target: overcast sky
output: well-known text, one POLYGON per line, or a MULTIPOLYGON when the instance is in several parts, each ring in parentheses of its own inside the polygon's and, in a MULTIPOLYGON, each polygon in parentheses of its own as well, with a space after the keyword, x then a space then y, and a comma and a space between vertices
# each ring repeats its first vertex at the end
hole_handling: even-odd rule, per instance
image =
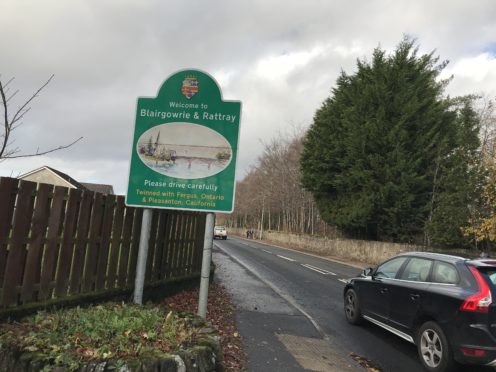
POLYGON ((496 2, 492 0, 414 0, 308 0, 304 1, 254 0, 190 0, 78 0, 0 0, 0 77, 3 83, 15 76, 10 86, 20 91, 10 103, 11 110, 28 97, 54 73, 53 80, 31 106, 31 110, 13 135, 17 145, 26 153, 69 143, 81 136, 85 138, 69 149, 41 157, 9 160, 0 163, 0 176, 16 176, 44 165, 52 166, 81 182, 112 184, 117 193, 124 194, 127 187, 137 97, 155 97, 163 81, 176 71, 188 68, 206 71, 220 83, 224 100, 240 100, 243 106, 241 125, 237 179, 241 179, 260 154, 265 142, 296 127, 305 128, 311 124, 313 115, 330 93, 341 70, 353 73, 357 58, 368 58, 376 46, 392 52, 405 34, 417 38, 421 52, 435 51, 442 59, 451 61, 444 73, 455 76, 447 91, 452 95, 483 93, 491 97, 496 97, 496 2))

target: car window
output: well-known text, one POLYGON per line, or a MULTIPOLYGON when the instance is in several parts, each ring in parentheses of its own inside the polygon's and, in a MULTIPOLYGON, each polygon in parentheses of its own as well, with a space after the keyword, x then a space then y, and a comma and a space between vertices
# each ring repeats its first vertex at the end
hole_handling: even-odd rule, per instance
POLYGON ((411 258, 401 275, 400 279, 411 281, 427 282, 428 277, 429 273, 433 263, 433 261, 428 259, 420 258, 411 258))
POLYGON ((436 283, 451 284, 455 284, 459 282, 459 277, 458 273, 456 269, 453 265, 447 263, 441 262, 437 262, 433 272, 433 276, 432 281, 436 283))
POLYGON ((408 257, 398 257, 384 263, 379 266, 378 267, 374 275, 375 277, 380 278, 394 278, 397 276, 396 275, 407 258, 408 257))
POLYGON ((493 271, 493 270, 489 272, 488 275, 490 279, 493 284, 496 284, 496 271, 493 271))
POLYGON ((486 275, 487 277, 493 285, 496 285, 496 268, 488 267, 481 267, 477 269, 486 275))

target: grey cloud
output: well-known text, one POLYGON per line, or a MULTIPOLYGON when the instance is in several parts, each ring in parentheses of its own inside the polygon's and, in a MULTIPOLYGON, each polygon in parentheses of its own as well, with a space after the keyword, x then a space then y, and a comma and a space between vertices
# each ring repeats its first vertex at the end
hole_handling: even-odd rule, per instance
MULTIPOLYGON (((352 72, 357 58, 366 58, 377 45, 391 51, 406 33, 417 37, 423 53, 436 49, 442 59, 450 59, 452 66, 463 58, 472 57, 494 46, 496 31, 496 8, 493 0, 470 2, 464 0, 420 1, 373 0, 288 2, 279 0, 230 1, 224 0, 200 1, 148 1, 116 0, 103 2, 95 0, 33 2, 25 0, 5 0, 0 15, 1 78, 16 76, 15 86, 21 90, 18 100, 32 93, 54 72, 55 78, 32 105, 32 109, 17 132, 17 142, 25 149, 47 148, 68 142, 80 136, 86 137, 77 146, 46 158, 66 168, 61 171, 91 177, 90 183, 112 179, 117 189, 124 190, 134 122, 136 99, 141 96, 155 96, 165 78, 181 68, 196 68, 204 70, 221 80, 224 99, 243 101, 239 166, 241 177, 263 149, 259 139, 269 139, 293 125, 305 126, 311 123, 315 111, 329 95, 341 70, 352 72), (290 56, 316 50, 320 51, 282 74, 283 66, 276 66, 277 77, 261 74, 256 68, 272 57, 278 64, 280 56, 290 56), (119 175, 109 175, 110 164, 118 164, 119 175)), ((465 77, 453 86, 478 91, 496 86, 496 73, 491 73, 483 85, 465 77)), ((0 175, 35 165, 36 161, 15 160, 0 163, 0 175)))

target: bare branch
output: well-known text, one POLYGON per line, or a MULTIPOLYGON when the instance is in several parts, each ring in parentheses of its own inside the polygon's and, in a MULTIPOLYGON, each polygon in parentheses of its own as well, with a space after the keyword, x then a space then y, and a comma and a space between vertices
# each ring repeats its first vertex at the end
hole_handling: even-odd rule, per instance
POLYGON ((18 120, 17 118, 20 113, 24 111, 24 110, 38 95, 50 82, 53 79, 54 75, 53 73, 48 80, 28 99, 17 111, 14 115, 12 119, 12 123, 18 120))
POLYGON ((70 147, 81 140, 84 137, 79 137, 78 139, 67 145, 61 146, 56 147, 46 151, 40 152, 37 149, 36 153, 30 154, 11 156, 7 155, 2 157, 5 159, 21 158, 39 156, 54 152, 60 150, 70 147))
POLYGON ((7 84, 6 82, 3 87, 4 89, 8 87, 8 86, 15 78, 16 77, 12 77, 8 82, 7 80, 7 84))
POLYGON ((8 109, 9 107, 8 103, 19 91, 18 89, 7 97, 6 93, 11 90, 7 87, 14 79, 13 77, 4 84, 3 85, 0 78, 0 107, 3 107, 3 132, 0 136, 0 162, 8 159, 39 156, 51 153, 56 151, 65 149, 80 141, 84 137, 81 137, 66 145, 55 147, 45 151, 40 151, 38 147, 35 153, 21 154, 21 150, 19 147, 11 148, 15 141, 10 137, 13 131, 23 123, 20 122, 31 109, 29 105, 50 82, 54 77, 53 73, 46 82, 39 87, 17 110, 13 115, 9 113, 8 109))
MULTIPOLYGON (((6 102, 8 103, 19 91, 20 90, 16 90, 9 98, 7 98, 6 102)), ((7 89, 6 93, 8 91, 7 89)))
POLYGON ((18 147, 14 148, 16 149, 10 150, 10 149, 5 152, 5 157, 3 155, 0 159, 0 163, 6 160, 7 159, 6 157, 11 156, 11 155, 20 151, 18 147))
POLYGON ((10 127, 8 119, 8 109, 6 97, 4 92, 4 88, 0 80, 0 95, 2 103, 4 110, 4 140, 0 148, 0 159, 1 157, 4 152, 7 145, 8 140, 10 131, 10 127))
POLYGON ((28 108, 24 109, 24 110, 18 117, 11 120, 10 125, 13 126, 13 124, 22 119, 31 109, 29 106, 28 108))

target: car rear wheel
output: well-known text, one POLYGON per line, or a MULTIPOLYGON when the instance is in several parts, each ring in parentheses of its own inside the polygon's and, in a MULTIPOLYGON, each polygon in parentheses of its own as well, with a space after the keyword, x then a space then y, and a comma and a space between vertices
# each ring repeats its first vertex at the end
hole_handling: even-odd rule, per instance
POLYGON ((421 326, 418 333, 417 344, 418 352, 421 363, 426 370, 434 372, 441 372, 454 371, 456 366, 450 346, 444 333, 440 326, 436 323, 432 321, 428 321, 421 326))
POLYGON ((359 300, 357 295, 354 289, 351 288, 346 291, 344 301, 344 305, 345 315, 348 322, 352 324, 360 324, 363 320, 361 312, 359 300))

